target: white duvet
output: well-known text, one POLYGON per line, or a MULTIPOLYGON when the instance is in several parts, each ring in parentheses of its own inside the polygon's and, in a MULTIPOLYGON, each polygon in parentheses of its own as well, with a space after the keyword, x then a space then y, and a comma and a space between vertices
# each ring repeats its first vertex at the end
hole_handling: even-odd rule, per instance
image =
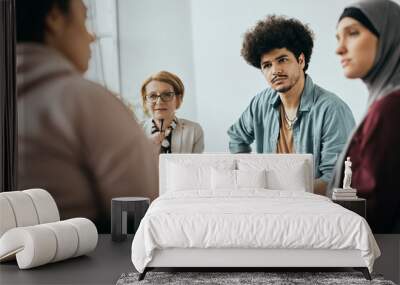
POLYGON ((374 261, 381 254, 367 222, 360 216, 332 202, 328 198, 306 192, 247 189, 249 190, 212 192, 202 191, 183 191, 167 193, 156 199, 151 205, 141 222, 132 244, 132 261, 136 269, 141 273, 152 258, 155 249, 176 248, 271 248, 278 249, 282 248, 297 249, 359 249, 363 258, 371 273, 374 261))

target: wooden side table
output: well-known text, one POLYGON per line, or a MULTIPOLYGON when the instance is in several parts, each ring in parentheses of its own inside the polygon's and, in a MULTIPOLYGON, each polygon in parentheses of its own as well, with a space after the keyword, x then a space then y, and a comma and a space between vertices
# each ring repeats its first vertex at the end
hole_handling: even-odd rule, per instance
POLYGON ((113 198, 111 202, 111 231, 112 241, 124 241, 127 237, 127 231, 128 213, 133 213, 134 225, 134 233, 135 233, 150 204, 150 199, 143 197, 120 197, 116 198, 113 198))
POLYGON ((361 216, 361 217, 366 218, 366 199, 362 198, 355 198, 353 199, 332 199, 333 202, 338 204, 345 208, 354 212, 361 216))

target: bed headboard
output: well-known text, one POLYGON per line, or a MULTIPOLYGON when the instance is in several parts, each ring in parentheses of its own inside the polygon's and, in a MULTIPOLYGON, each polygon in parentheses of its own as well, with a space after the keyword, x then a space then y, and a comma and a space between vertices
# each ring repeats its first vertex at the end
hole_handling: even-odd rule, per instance
POLYGON ((204 153, 202 154, 161 154, 159 161, 159 191, 160 195, 167 192, 168 174, 168 168, 171 164, 195 165, 199 165, 203 166, 208 164, 212 165, 220 162, 227 163, 232 163, 234 169, 251 169, 261 165, 273 174, 268 178, 272 189, 281 190, 291 190, 285 188, 287 184, 287 173, 297 171, 301 165, 301 170, 300 174, 295 174, 303 179, 305 183, 305 191, 313 193, 314 167, 312 154, 240 154, 218 153, 204 153))

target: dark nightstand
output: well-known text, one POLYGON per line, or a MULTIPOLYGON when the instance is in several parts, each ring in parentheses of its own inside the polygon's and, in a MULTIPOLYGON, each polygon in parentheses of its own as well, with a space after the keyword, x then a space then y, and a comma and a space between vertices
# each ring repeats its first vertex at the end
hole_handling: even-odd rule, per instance
POLYGON ((337 199, 332 199, 333 202, 338 204, 347 209, 352 211, 356 213, 364 218, 366 218, 366 200, 362 198, 356 198, 349 200, 350 199, 345 200, 337 199))
POLYGON ((139 226, 141 220, 144 216, 149 206, 150 202, 150 198, 140 197, 120 197, 116 198, 112 198, 111 205, 111 231, 112 241, 124 241, 127 237, 127 233, 128 213, 133 213, 134 226, 133 233, 135 233, 139 226))

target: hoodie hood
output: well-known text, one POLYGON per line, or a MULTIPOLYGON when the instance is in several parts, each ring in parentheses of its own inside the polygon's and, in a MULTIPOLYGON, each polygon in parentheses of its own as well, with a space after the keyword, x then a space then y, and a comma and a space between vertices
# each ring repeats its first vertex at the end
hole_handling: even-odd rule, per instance
POLYGON ((67 74, 77 74, 78 72, 70 62, 60 53, 54 49, 41 44, 31 43, 24 43, 22 44, 18 44, 16 48, 16 54, 17 90, 17 94, 25 94, 27 89, 45 81, 59 77, 65 76, 67 74))

